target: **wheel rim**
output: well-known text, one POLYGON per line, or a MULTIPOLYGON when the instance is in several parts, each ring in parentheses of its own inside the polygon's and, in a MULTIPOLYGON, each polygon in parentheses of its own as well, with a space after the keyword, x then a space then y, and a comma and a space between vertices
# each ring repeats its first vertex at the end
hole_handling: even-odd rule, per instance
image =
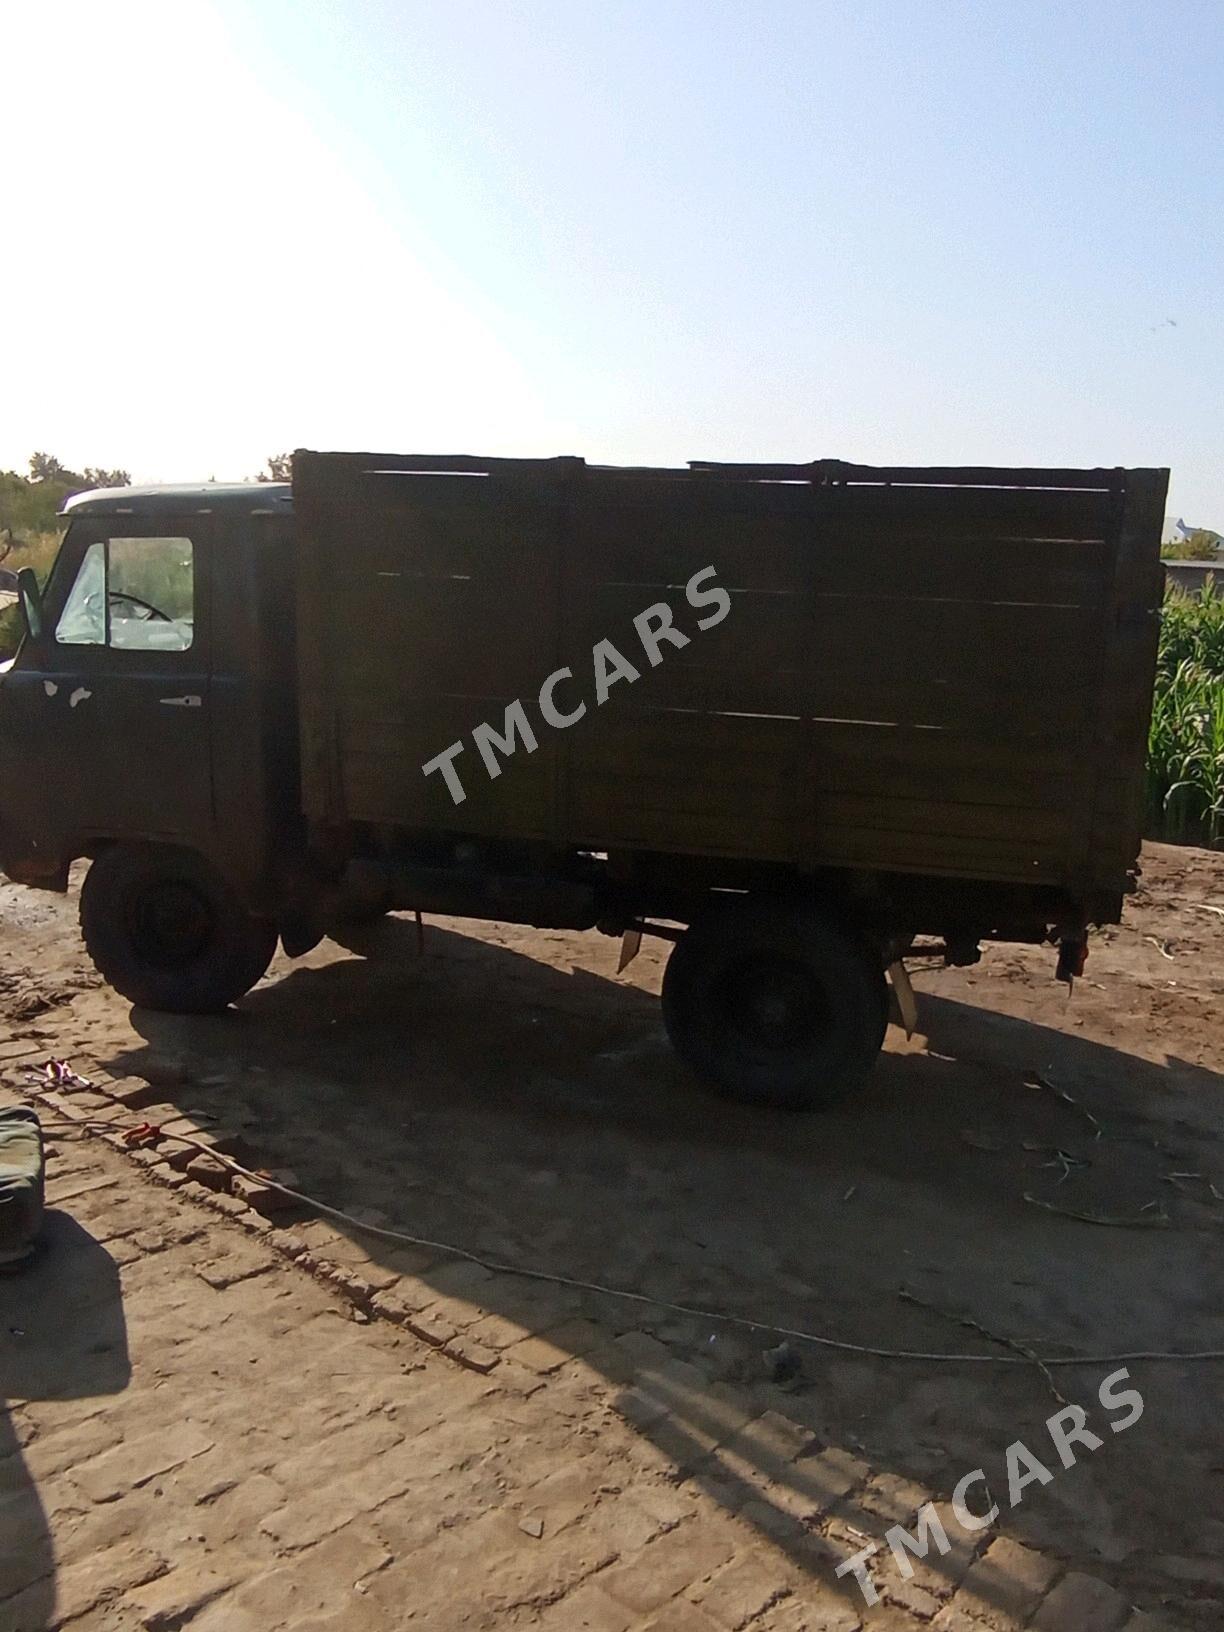
POLYGON ((820 986, 804 963, 780 957, 762 956, 739 960, 730 967, 715 985, 716 1004, 730 1030, 749 1047, 771 1052, 808 1047, 830 1031, 833 1015, 820 986))
POLYGON ((156 881, 135 892, 129 901, 126 916, 128 932, 134 949, 144 963, 165 968, 182 967, 198 958, 206 949, 214 933, 215 913, 206 896, 186 881, 167 879, 156 881))

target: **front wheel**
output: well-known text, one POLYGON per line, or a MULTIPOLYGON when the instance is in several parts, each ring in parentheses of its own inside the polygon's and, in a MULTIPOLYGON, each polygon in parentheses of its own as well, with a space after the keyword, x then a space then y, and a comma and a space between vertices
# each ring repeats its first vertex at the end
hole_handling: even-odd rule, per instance
POLYGON ((248 912, 234 890, 205 858, 191 851, 152 845, 117 845, 103 852, 88 870, 80 895, 80 925, 86 949, 102 977, 119 993, 137 1006, 177 1013, 202 1013, 220 1011, 249 990, 265 973, 276 948, 276 925, 248 912))
POLYGON ((863 1083, 882 1045, 887 1022, 887 993, 881 959, 866 943, 819 910, 739 899, 712 907, 694 923, 674 948, 665 971, 662 990, 663 1019, 672 1044, 683 1059, 719 1092, 756 1104, 794 1110, 817 1110, 845 1096, 863 1083))

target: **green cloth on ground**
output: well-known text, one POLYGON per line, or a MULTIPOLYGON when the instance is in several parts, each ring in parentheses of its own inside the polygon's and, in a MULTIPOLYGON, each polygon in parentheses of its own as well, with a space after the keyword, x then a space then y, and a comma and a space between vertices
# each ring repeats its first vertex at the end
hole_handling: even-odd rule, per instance
POLYGON ((35 1239, 42 1225, 44 1206, 44 1156, 41 1128, 36 1113, 27 1107, 0 1108, 0 1268, 24 1260, 32 1252, 35 1239))

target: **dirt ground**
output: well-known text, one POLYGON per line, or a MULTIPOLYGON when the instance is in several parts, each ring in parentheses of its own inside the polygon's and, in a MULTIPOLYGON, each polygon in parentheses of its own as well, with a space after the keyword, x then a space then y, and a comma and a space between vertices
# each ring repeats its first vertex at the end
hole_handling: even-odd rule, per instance
MULTIPOLYGON (((294 963, 279 958, 262 984, 227 1016, 191 1020, 135 1011, 98 982, 76 938, 74 901, 0 887, 0 1066, 13 1086, 29 1061, 49 1056, 158 1084, 168 1104, 239 1130, 262 1166, 292 1170, 302 1189, 344 1210, 373 1209, 398 1228, 499 1260, 869 1347, 1019 1356, 1001 1340, 1057 1355, 1224 1348, 1224 855, 1152 845, 1124 926, 1095 936, 1086 975, 1070 992, 1054 981, 1052 949, 989 948, 976 968, 917 972, 921 1034, 909 1041, 894 1027, 869 1089, 836 1112, 797 1118, 739 1108, 708 1096, 668 1051, 656 1000, 665 950, 651 947, 619 978, 616 943, 593 936, 427 921, 422 955, 412 921, 398 916, 294 963)), ((887 1360, 795 1342, 783 1357, 765 1355, 780 1338, 589 1293, 574 1293, 569 1307, 611 1342, 628 1330, 651 1333, 672 1355, 886 1475, 948 1497, 960 1476, 982 1466, 995 1496, 1007 1489, 1003 1452, 1016 1439, 1052 1456, 1044 1423, 1058 1403, 1035 1366, 887 1360)), ((998 1532, 1062 1567, 1108 1583, 1130 1604, 1190 1628, 1224 1626, 1224 1364, 1135 1361, 1128 1369, 1145 1402, 1141 1420, 1004 1513, 998 1532)), ((1114 1364, 1057 1369, 1057 1389, 1102 1426, 1097 1388, 1114 1364)), ((516 1316, 510 1276, 495 1276, 472 1293, 474 1329, 516 1316)), ((892 1625, 975 1626, 937 1603, 892 1625)), ((697 1605, 719 1625, 784 1626, 766 1613, 735 1622, 697 1605)), ((395 1267, 395 1250, 364 1238, 360 1250, 395 1267)), ((1071 1615, 1067 1632, 1122 1624, 1071 1615)), ((831 1615, 789 1625, 842 1627, 831 1615)), ((703 1500, 719 1503, 717 1481, 705 1480, 703 1500)), ((519 1608, 504 1624, 537 1624, 519 1608)))

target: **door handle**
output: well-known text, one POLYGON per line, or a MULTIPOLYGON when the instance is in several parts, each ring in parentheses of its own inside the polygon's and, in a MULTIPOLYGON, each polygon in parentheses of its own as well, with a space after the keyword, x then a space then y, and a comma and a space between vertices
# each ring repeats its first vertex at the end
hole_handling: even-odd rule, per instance
POLYGON ((197 708, 202 706, 202 697, 193 693, 183 696, 158 699, 163 706, 169 706, 197 708))

